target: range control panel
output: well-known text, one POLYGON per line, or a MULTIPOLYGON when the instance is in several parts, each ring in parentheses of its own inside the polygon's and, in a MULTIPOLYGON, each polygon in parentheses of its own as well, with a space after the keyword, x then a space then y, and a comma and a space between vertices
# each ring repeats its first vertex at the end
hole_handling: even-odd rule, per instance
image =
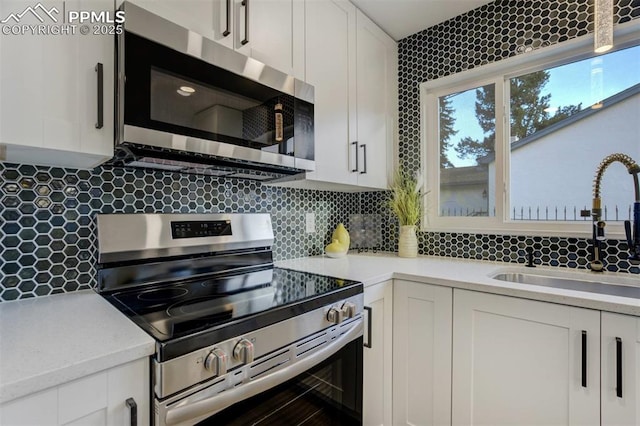
POLYGON ((173 239, 195 238, 204 237, 211 237, 232 235, 231 221, 225 220, 220 220, 218 221, 187 221, 171 222, 171 231, 173 239))

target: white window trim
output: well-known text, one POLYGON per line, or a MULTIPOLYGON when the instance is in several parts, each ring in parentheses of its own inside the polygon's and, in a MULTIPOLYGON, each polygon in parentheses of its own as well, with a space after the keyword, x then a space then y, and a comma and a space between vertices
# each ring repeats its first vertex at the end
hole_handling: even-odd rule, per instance
MULTIPOLYGON (((588 237, 592 235, 591 220, 587 219, 583 222, 543 221, 512 221, 505 209, 509 200, 509 181, 503 177, 509 175, 509 149, 507 130, 509 89, 505 81, 517 75, 521 75, 583 59, 593 56, 593 34, 571 40, 466 71, 420 84, 421 172, 425 179, 424 215, 421 230, 440 232, 465 232, 469 233, 577 237, 588 237), (496 213, 494 217, 439 217, 440 162, 439 137, 428 129, 439 128, 438 97, 452 93, 464 91, 483 86, 495 82, 496 94, 496 150, 495 155, 496 213)), ((640 18, 615 27, 615 51, 638 44, 640 40, 640 18)), ((607 237, 617 239, 625 239, 623 224, 610 222, 607 226, 607 237)), ((585 194, 585 207, 590 208, 592 194, 585 194)))

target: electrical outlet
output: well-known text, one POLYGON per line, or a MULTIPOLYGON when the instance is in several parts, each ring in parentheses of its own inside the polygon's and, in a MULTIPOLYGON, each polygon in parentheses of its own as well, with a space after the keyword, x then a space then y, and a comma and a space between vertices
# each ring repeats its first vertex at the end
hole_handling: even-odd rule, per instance
POLYGON ((315 213, 311 212, 309 212, 305 215, 306 233, 314 233, 315 231, 315 213))

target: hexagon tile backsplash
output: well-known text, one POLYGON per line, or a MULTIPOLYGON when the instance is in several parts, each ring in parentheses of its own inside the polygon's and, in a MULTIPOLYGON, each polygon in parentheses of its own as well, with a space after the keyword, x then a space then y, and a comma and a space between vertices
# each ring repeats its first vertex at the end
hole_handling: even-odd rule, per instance
MULTIPOLYGON (((96 213, 191 212, 265 212, 271 214, 275 233, 274 253, 276 260, 321 254, 337 224, 343 222, 353 235, 352 246, 387 251, 396 251, 397 223, 382 206, 387 193, 375 192, 358 194, 291 189, 265 186, 252 181, 220 180, 202 176, 176 174, 163 172, 100 167, 92 171, 7 164, 0 162, 0 302, 91 288, 95 285, 96 257, 94 218, 96 213), (316 213, 316 232, 307 234, 305 230, 305 215, 308 211, 316 213)), ((525 263, 525 247, 533 246, 538 253, 538 263, 551 266, 586 268, 587 240, 570 238, 512 236, 428 232, 419 234, 419 246, 421 254, 482 260, 525 263)), ((640 269, 625 261, 624 242, 608 240, 606 250, 607 268, 611 271, 640 273, 640 269)))
POLYGON ((202 176, 177 174, 165 172, 100 167, 92 171, 0 163, 0 301, 4 301, 91 288, 95 283, 97 253, 94 221, 95 213, 135 213, 156 212, 211 213, 228 212, 265 212, 271 214, 275 233, 274 256, 277 260, 320 254, 329 240, 334 227, 340 222, 348 223, 348 213, 358 211, 359 196, 355 194, 312 191, 264 186, 257 182, 245 180, 220 180, 202 176), (314 212, 316 216, 316 233, 305 233, 305 212, 314 212))

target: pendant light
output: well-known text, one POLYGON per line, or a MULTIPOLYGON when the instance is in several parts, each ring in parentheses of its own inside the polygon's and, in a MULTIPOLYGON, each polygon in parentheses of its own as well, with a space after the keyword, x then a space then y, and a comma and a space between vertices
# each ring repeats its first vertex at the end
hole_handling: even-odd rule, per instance
POLYGON ((594 51, 597 53, 602 53, 610 50, 613 46, 613 0, 595 0, 595 22, 594 51))

